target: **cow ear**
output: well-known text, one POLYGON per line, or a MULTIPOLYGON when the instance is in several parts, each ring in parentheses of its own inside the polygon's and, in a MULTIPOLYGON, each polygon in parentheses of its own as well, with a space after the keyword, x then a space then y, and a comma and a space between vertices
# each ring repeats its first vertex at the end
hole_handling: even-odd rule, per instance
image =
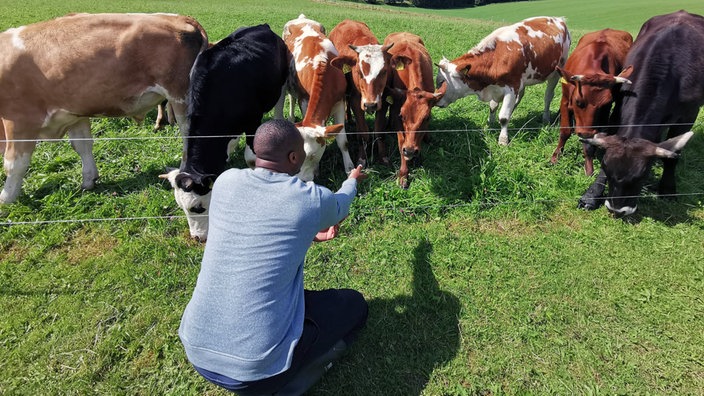
POLYGON ((570 73, 566 70, 558 66, 555 67, 556 71, 561 75, 560 82, 564 84, 569 84, 572 74, 570 73))
POLYGON ((658 148, 667 151, 676 153, 682 150, 684 147, 694 134, 691 130, 688 132, 683 134, 669 139, 658 144, 658 148))
POLYGON ((352 67, 356 64, 356 60, 348 56, 337 56, 330 61, 330 64, 334 67, 342 70, 346 73, 350 71, 352 67))
POLYGON ((333 136, 337 134, 344 128, 344 124, 337 124, 325 127, 325 131, 324 133, 325 137, 329 137, 333 136))
POLYGON ((447 82, 443 81, 441 85, 436 90, 433 95, 435 101, 439 101, 445 94, 447 90, 447 82))
POLYGON ((405 56, 401 55, 397 55, 391 58, 391 66, 395 69, 400 71, 405 69, 405 67, 412 63, 411 59, 405 56))
POLYGON ((178 173, 180 171, 176 168, 168 167, 166 169, 166 173, 162 174, 158 176, 161 180, 162 179, 168 180, 172 188, 176 188, 175 181, 175 177, 178 173))

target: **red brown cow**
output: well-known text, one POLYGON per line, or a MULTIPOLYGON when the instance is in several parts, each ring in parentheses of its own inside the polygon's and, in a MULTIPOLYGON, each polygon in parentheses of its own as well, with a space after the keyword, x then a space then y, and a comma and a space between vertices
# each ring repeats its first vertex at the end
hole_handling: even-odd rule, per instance
MULTIPOLYGON (((563 68, 557 68, 562 76, 562 97, 560 107, 560 135, 558 143, 550 161, 554 164, 562 152, 565 143, 573 131, 582 138, 592 138, 597 132, 597 128, 608 125, 612 106, 615 100, 618 106, 621 84, 630 82, 627 77, 632 69, 624 70, 625 58, 633 42, 631 34, 625 31, 608 29, 586 34, 581 38, 563 68)), ((585 163, 585 174, 593 175, 593 159, 591 146, 583 144, 585 163)))
POLYGON ((456 100, 471 94, 477 94, 480 100, 490 103, 490 122, 494 121, 499 102, 503 102, 498 116, 501 128, 498 144, 507 145, 509 141, 508 132, 508 123, 513 111, 523 96, 525 87, 547 81, 544 103, 543 123, 550 123, 550 106, 559 77, 556 67, 564 65, 572 41, 564 19, 552 17, 537 17, 527 19, 513 25, 502 27, 494 31, 468 52, 452 61, 443 58, 438 65, 437 86, 447 82, 447 91, 443 99, 439 101, 438 106, 445 107, 456 100))
MULTIPOLYGON (((399 172, 399 184, 404 188, 409 188, 408 173, 408 161, 420 157, 420 146, 428 128, 432 107, 443 97, 445 84, 438 92, 434 92, 433 81, 433 71, 431 58, 420 37, 412 33, 400 32, 391 34, 385 38, 384 45, 394 44, 389 50, 392 57, 391 62, 393 73, 389 83, 389 91, 393 99, 389 112, 389 121, 391 130, 397 131, 398 145, 401 157, 401 164, 399 172)), ((386 101, 384 107, 388 106, 386 101)))
MULTIPOLYGON (((390 71, 390 57, 388 50, 393 44, 382 46, 366 24, 347 19, 339 23, 330 33, 329 38, 339 52, 339 56, 332 60, 332 64, 346 72, 349 99, 347 104, 354 114, 356 127, 362 146, 359 150, 357 163, 366 164, 367 160, 367 149, 370 138, 369 130, 365 117, 365 112, 372 114, 381 109, 384 91, 390 71)), ((380 159, 388 165, 389 160, 386 154, 382 139, 377 140, 380 159)), ((384 126, 380 125, 381 117, 376 117, 374 130, 379 132, 384 126)))
POLYGON ((93 157, 89 116, 113 117, 128 116, 139 119, 167 98, 174 109, 174 115, 183 133, 188 130, 186 115, 186 95, 189 84, 189 73, 197 55, 207 47, 207 36, 200 24, 190 17, 164 14, 75 14, 0 32, 0 111, 5 133, 0 133, 0 141, 7 139, 4 149, 4 167, 7 178, 0 196, 0 203, 13 202, 20 193, 22 182, 38 139, 60 138, 67 132, 72 145, 82 159, 82 189, 92 189, 99 174, 93 157))
MULTIPOLYGON (((304 139, 304 147, 307 155, 298 177, 306 181, 312 181, 317 172, 319 162, 325 150, 327 138, 334 135, 343 157, 345 172, 349 173, 354 167, 348 149, 348 143, 344 128, 346 80, 342 70, 329 64, 339 54, 330 40, 326 37, 323 25, 307 18, 302 14, 297 18, 286 23, 282 37, 293 56, 291 64, 287 90, 291 95, 291 107, 297 98, 304 119, 296 124, 304 139), (325 127, 326 121, 332 115, 335 125, 325 127)), ((283 105, 284 91, 276 107, 276 117, 283 117, 283 105)))

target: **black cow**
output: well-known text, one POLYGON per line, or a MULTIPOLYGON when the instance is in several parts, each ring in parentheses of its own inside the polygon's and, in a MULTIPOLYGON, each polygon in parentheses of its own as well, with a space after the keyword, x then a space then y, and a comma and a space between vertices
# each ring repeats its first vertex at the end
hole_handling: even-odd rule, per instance
POLYGON ((658 190, 660 196, 671 196, 676 193, 675 178, 675 169, 679 152, 693 135, 690 130, 704 101, 704 52, 701 47, 704 42, 704 17, 682 11, 654 17, 643 25, 631 50, 626 58, 625 65, 633 65, 633 71, 630 77, 632 84, 622 86, 623 100, 619 117, 619 128, 615 135, 598 134, 593 138, 582 141, 604 149, 600 175, 580 199, 579 206, 588 209, 595 209, 600 206, 605 185, 608 184, 607 208, 617 215, 628 215, 635 212, 637 199, 645 179, 649 175, 653 158, 663 158, 663 171, 658 190), (662 142, 663 134, 668 139, 662 142))
POLYGON ((241 28, 199 55, 191 71, 191 83, 188 98, 188 116, 190 127, 185 143, 184 156, 180 168, 161 176, 169 180, 174 190, 177 203, 186 212, 191 236, 201 241, 207 239, 208 213, 212 183, 225 170, 233 135, 247 134, 247 149, 245 156, 248 162, 253 162, 254 156, 250 148, 255 131, 262 121, 263 115, 272 109, 281 95, 281 91, 288 75, 288 66, 291 56, 283 40, 273 32, 267 24, 241 28))

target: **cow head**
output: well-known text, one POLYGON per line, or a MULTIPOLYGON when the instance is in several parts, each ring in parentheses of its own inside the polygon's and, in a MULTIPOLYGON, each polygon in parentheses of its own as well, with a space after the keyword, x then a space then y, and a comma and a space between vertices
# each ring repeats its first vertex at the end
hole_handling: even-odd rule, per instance
POLYGON ((306 154, 306 158, 299 172, 296 176, 303 181, 312 181, 318 172, 318 166, 327 145, 327 140, 332 138, 344 128, 344 124, 337 124, 329 126, 311 125, 302 125, 302 121, 296 124, 296 126, 303 137, 304 141, 304 150, 306 154))
POLYGON ((178 169, 174 169, 166 174, 159 175, 160 178, 168 180, 173 188, 176 201, 179 207, 185 212, 189 227, 191 237, 201 242, 205 242, 207 238, 208 228, 208 210, 211 197, 212 185, 216 177, 215 175, 194 175, 184 172, 182 172, 178 169))
POLYGON ((657 144, 645 139, 635 138, 626 138, 616 135, 606 135, 600 132, 592 138, 580 138, 582 142, 604 149, 604 155, 602 161, 602 168, 607 178, 608 191, 606 203, 606 207, 612 212, 618 215, 629 215, 635 212, 637 208, 637 198, 644 182, 650 171, 653 159, 658 158, 674 159, 679 157, 678 153, 685 145, 693 135, 691 131, 657 144))
POLYGON ((399 113, 402 129, 399 144, 402 155, 408 160, 417 156, 420 152, 420 144, 428 128, 432 107, 435 106, 445 93, 447 85, 445 84, 435 92, 427 92, 417 87, 409 90, 394 88, 389 90, 393 98, 394 102, 402 103, 399 113))
POLYGON ((478 93, 482 88, 478 81, 473 80, 469 71, 471 68, 471 63, 464 61, 461 63, 450 62, 447 58, 443 57, 441 61, 435 65, 438 67, 438 73, 436 77, 436 87, 440 87, 446 83, 446 92, 442 98, 435 104, 439 107, 446 107, 450 104, 459 99, 469 95, 478 93))
POLYGON ((557 71, 561 74, 563 90, 568 98, 568 108, 574 118, 575 132, 578 136, 586 138, 594 136, 597 132, 597 126, 607 125, 614 97, 614 89, 619 89, 621 84, 632 84, 628 78, 633 70, 630 65, 617 76, 604 73, 580 74, 574 74, 567 70, 557 67, 557 71))
POLYGON ((331 61, 331 65, 339 68, 346 72, 349 67, 354 84, 360 92, 361 98, 360 108, 364 110, 368 113, 373 113, 381 109, 383 92, 386 85, 389 72, 389 67, 391 56, 388 51, 394 44, 392 43, 384 46, 376 44, 372 44, 360 46, 348 45, 354 52, 356 56, 338 56, 331 61))

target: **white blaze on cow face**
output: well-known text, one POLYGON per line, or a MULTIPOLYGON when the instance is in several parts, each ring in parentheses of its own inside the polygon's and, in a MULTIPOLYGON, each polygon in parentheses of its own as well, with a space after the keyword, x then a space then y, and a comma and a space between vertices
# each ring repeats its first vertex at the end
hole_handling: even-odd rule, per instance
POLYGON ((326 128, 323 126, 317 126, 313 127, 309 126, 297 126, 304 140, 304 150, 306 154, 306 158, 299 172, 296 176, 303 181, 312 181, 318 171, 318 166, 321 158, 325 151, 326 143, 326 128))
POLYGON ((364 80, 367 84, 371 84, 375 79, 379 77, 381 72, 385 66, 384 55, 382 51, 382 45, 377 45, 369 44, 371 45, 358 46, 355 50, 358 54, 358 68, 364 80))
POLYGON ((191 237, 201 242, 205 242, 207 238, 209 221, 209 207, 212 191, 209 192, 205 195, 200 195, 193 192, 187 192, 178 187, 176 183, 176 177, 180 172, 177 168, 162 176, 168 180, 174 190, 175 199, 178 205, 185 213, 189 227, 191 237))
POLYGON ((458 73, 456 65, 450 62, 447 58, 443 57, 439 64, 438 73, 435 86, 440 87, 443 83, 447 83, 447 90, 444 96, 437 102, 436 106, 441 107, 446 107, 455 101, 471 94, 475 93, 468 85, 464 83, 462 76, 458 73))

